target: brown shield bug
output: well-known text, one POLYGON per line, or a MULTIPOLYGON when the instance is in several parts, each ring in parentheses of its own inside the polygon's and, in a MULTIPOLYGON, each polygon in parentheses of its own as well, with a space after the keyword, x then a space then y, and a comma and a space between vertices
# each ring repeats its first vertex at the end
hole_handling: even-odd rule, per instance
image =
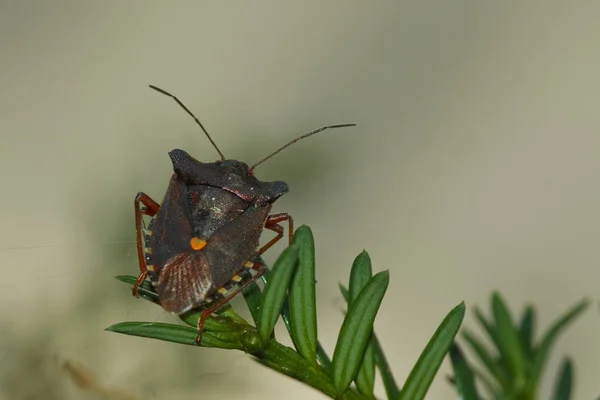
POLYGON ((168 153, 175 169, 161 205, 140 191, 135 198, 135 219, 140 273, 133 288, 133 295, 138 297, 138 287, 148 276, 158 294, 161 305, 165 310, 179 315, 196 308, 202 309, 198 324, 197 344, 201 342, 204 320, 264 273, 264 265, 256 259, 284 236, 284 228, 280 223, 287 221, 289 242, 291 243, 293 232, 293 218, 287 213, 270 214, 273 203, 281 196, 288 192, 288 185, 283 181, 263 182, 254 177, 254 170, 257 166, 299 140, 327 129, 354 126, 356 124, 345 124, 325 126, 297 137, 250 167, 244 162, 225 158, 197 117, 175 96, 155 86, 149 87, 175 100, 198 124, 221 157, 213 163, 204 163, 196 160, 183 150, 176 149, 168 153), (264 228, 276 232, 275 237, 259 249, 259 238, 264 228), (151 218, 147 229, 143 219, 144 215, 151 218))

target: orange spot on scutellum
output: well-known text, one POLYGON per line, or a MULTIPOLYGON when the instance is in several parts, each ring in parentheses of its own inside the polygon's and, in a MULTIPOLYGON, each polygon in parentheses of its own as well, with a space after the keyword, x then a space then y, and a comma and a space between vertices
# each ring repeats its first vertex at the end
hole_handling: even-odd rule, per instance
POLYGON ((190 240, 190 245, 192 249, 198 251, 202 249, 206 246, 207 242, 205 240, 195 237, 190 240))

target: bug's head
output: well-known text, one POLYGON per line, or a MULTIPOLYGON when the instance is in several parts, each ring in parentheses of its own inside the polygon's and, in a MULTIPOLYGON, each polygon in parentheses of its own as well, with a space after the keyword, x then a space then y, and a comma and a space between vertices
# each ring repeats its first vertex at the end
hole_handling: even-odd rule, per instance
POLYGON ((174 171, 180 181, 186 185, 206 185, 223 188, 236 194, 246 200, 260 204, 271 203, 289 191, 288 185, 282 181, 262 182, 252 175, 249 167, 245 162, 229 159, 208 163, 203 163, 197 160, 183 150, 175 149, 168 153, 173 163, 174 171))
POLYGON ((256 178, 248 165, 244 162, 231 159, 227 159, 222 161, 218 161, 214 163, 224 169, 224 173, 229 179, 229 184, 235 185, 237 178, 241 184, 241 186, 250 188, 250 191, 263 192, 265 195, 264 199, 270 204, 289 191, 289 187, 287 183, 282 181, 275 181, 267 182, 261 181, 256 178))

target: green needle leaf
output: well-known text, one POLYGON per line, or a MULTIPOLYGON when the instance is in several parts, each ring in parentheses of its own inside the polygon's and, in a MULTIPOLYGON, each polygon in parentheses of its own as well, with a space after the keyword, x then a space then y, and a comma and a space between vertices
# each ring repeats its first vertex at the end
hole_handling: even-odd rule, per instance
MULTIPOLYGON (((370 344, 373 348, 376 365, 380 373, 388 399, 396 399, 400 391, 394 378, 390 367, 376 334, 373 332, 370 344)), ((339 288, 345 300, 348 302, 350 295, 348 290, 343 285, 339 284, 339 288)))
POLYGON ((243 290, 243 296, 245 300, 250 311, 252 317, 255 324, 257 324, 259 311, 260 307, 261 297, 261 291, 259 287, 256 282, 252 282, 248 287, 243 290))
POLYGON ((341 284, 339 284, 339 288, 345 300, 348 304, 350 300, 350 295, 348 289, 341 284))
POLYGON ((373 333, 372 343, 374 348, 375 356, 376 363, 381 376, 388 399, 396 399, 398 396, 400 391, 396 383, 391 370, 389 364, 378 339, 376 335, 373 333))
POLYGON ((294 235, 293 243, 297 245, 299 249, 298 254, 298 266, 292 280, 289 296, 289 306, 290 320, 292 332, 292 339, 296 348, 301 355, 310 362, 316 363, 317 335, 315 268, 315 257, 314 240, 311 229, 304 225, 297 229, 294 235))
MULTIPOLYGON (((317 360, 322 367, 327 371, 331 371, 331 360, 321 345, 317 340, 317 345, 316 354, 317 360)), ((291 337, 293 337, 290 319, 289 312, 289 307, 287 299, 283 304, 281 315, 287 329, 291 337)), ((262 278, 266 285, 268 281, 269 269, 265 266, 266 271, 262 278)))
MULTIPOLYGON (((363 356, 362 362, 355 381, 356 386, 360 393, 370 398, 374 398, 375 365, 375 355, 371 338, 368 343, 363 356)), ((372 267, 370 257, 366 251, 362 251, 355 259, 352 266, 349 285, 349 291, 351 302, 355 301, 359 293, 372 277, 372 267)))
POLYGON ((320 343, 321 342, 317 342, 317 351, 316 355, 318 363, 323 367, 323 369, 330 373, 331 370, 331 360, 325 350, 320 343))
POLYGON ((489 393, 489 394, 493 395, 500 392, 500 389, 499 389, 497 384, 493 383, 489 377, 480 370, 472 367, 472 370, 475 376, 482 384, 489 393))
POLYGON ((508 390, 510 386, 508 379, 503 369, 497 364, 492 356, 481 342, 477 339, 467 330, 463 330, 462 336, 489 372, 503 388, 508 390))
POLYGON ((298 247, 293 244, 284 250, 275 263, 269 277, 269 281, 265 286, 261 301, 258 318, 258 329, 260 336, 265 344, 269 340, 282 309, 291 279, 298 260, 298 247))
POLYGON ((375 371, 376 366, 374 349, 372 341, 374 335, 372 333, 365 349, 362 361, 357 376, 355 380, 356 386, 359 392, 368 398, 375 399, 374 393, 375 371))
MULTIPOLYGON (((146 300, 154 303, 159 304, 159 299, 158 295, 154 290, 150 282, 146 281, 143 281, 138 290, 139 295, 146 300)), ((125 275, 115 276, 115 279, 133 286, 138 278, 134 276, 125 275)))
POLYGON ((589 303, 586 298, 572 308, 554 323, 548 331, 544 335, 536 349, 533 362, 531 383, 535 385, 539 380, 543 371, 548 353, 555 342, 559 334, 579 315, 588 307, 589 303))
POLYGON ((458 344, 454 343, 450 349, 449 353, 452 364, 458 392, 460 395, 462 400, 479 400, 479 396, 475 384, 474 372, 472 371, 465 358, 463 353, 458 344))
POLYGON ((521 342, 519 332, 514 324, 509 310, 500 293, 496 292, 492 295, 492 306, 498 337, 501 355, 508 361, 517 390, 523 387, 526 379, 525 374, 525 355, 521 346, 521 342))
POLYGON ((414 366, 401 391, 398 400, 423 400, 439 368, 450 348, 459 329, 465 314, 465 307, 464 302, 462 302, 450 311, 441 323, 414 366))
POLYGON ((372 277, 372 269, 370 256, 364 249, 355 259, 351 269, 349 289, 351 302, 355 300, 362 289, 372 277))
MULTIPOLYGON (((197 336, 197 330, 193 328, 185 326, 171 324, 152 322, 126 322, 113 325, 104 330, 129 335, 156 339, 166 341, 182 344, 196 346, 195 340, 197 336)), ((204 332, 202 338, 202 346, 209 347, 217 347, 227 349, 240 349, 239 339, 241 331, 236 332, 204 332)))
MULTIPOLYGON (((228 332, 237 331, 249 325, 245 324, 241 324, 230 318, 222 316, 215 316, 204 319, 203 331, 228 332)), ((198 311, 191 311, 179 316, 182 321, 193 328, 197 328, 199 318, 201 313, 198 311)))
POLYGON ((559 372, 559 377, 556 382, 556 386, 552 397, 553 400, 570 400, 572 391, 573 372, 573 368, 572 361, 567 357, 562 363, 559 372))
POLYGON ((474 312, 475 316, 478 321, 484 329, 494 345, 499 354, 498 359, 494 361, 503 372, 506 377, 506 384, 509 385, 508 378, 510 369, 505 358, 501 351, 501 346, 497 331, 495 325, 487 319, 479 309, 475 307, 474 312))
POLYGON ((365 349, 372 331, 375 318, 389 283, 389 271, 382 271, 371 278, 367 284, 360 292, 355 301, 350 304, 339 334, 332 361, 332 381, 339 396, 346 391, 356 376, 362 360, 365 349))
MULTIPOLYGON (((290 337, 292 337, 292 332, 289 314, 289 306, 287 297, 284 301, 280 314, 283 320, 290 337)), ((269 280, 270 270, 265 264, 265 272, 261 278, 266 286, 269 280)), ((265 263, 261 258, 261 262, 265 263)), ((260 309, 260 304, 259 307, 260 309)))
POLYGON ((498 335, 493 324, 489 321, 487 319, 479 309, 475 307, 474 312, 475 316, 478 321, 482 326, 493 343, 496 347, 498 351, 500 351, 498 335))
POLYGON ((519 330, 519 334, 524 352, 526 353, 527 360, 529 360, 533 353, 534 340, 535 316, 535 310, 533 306, 528 306, 525 310, 522 317, 519 330))

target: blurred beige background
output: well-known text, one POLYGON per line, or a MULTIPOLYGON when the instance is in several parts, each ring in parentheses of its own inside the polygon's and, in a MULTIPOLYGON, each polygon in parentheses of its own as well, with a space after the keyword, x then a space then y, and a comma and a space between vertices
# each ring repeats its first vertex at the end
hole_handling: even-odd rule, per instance
MULTIPOLYGON (((160 201, 172 171, 167 151, 182 147, 201 160, 215 161, 217 155, 189 117, 170 100, 146 88, 150 83, 174 92, 196 112, 227 156, 253 162, 296 135, 328 123, 357 122, 358 128, 328 132, 297 144, 256 171, 261 179, 286 180, 292 189, 274 208, 292 213, 297 224, 310 224, 316 235, 321 340, 331 353, 342 318, 337 282, 347 280, 351 260, 364 248, 370 252, 376 270, 390 269, 392 280, 375 325, 400 384, 444 315, 461 300, 487 308, 490 291, 500 289, 515 311, 531 301, 538 305, 542 327, 585 295, 596 301, 600 288, 600 185, 599 181, 600 3, 592 1, 501 2, 337 1, 259 2, 137 1, 4 1, 0 1, 0 171, 1 183, 0 384, 1 399, 93 399, 75 387, 58 365, 65 359, 91 368, 104 386, 130 391, 132 398, 181 399, 324 398, 314 390, 258 366, 242 353, 186 347, 103 332, 104 327, 126 320, 175 321, 156 307, 131 297, 128 288, 111 277, 116 274, 135 274, 133 198, 140 189, 160 201)), ((576 399, 590 399, 600 394, 600 316, 595 304, 560 340, 549 365, 541 398, 548 398, 560 356, 571 354, 576 362, 576 399)), ((456 398, 443 376, 450 371, 446 362, 427 398, 456 398)), ((464 324, 474 326, 469 313, 464 324)))

